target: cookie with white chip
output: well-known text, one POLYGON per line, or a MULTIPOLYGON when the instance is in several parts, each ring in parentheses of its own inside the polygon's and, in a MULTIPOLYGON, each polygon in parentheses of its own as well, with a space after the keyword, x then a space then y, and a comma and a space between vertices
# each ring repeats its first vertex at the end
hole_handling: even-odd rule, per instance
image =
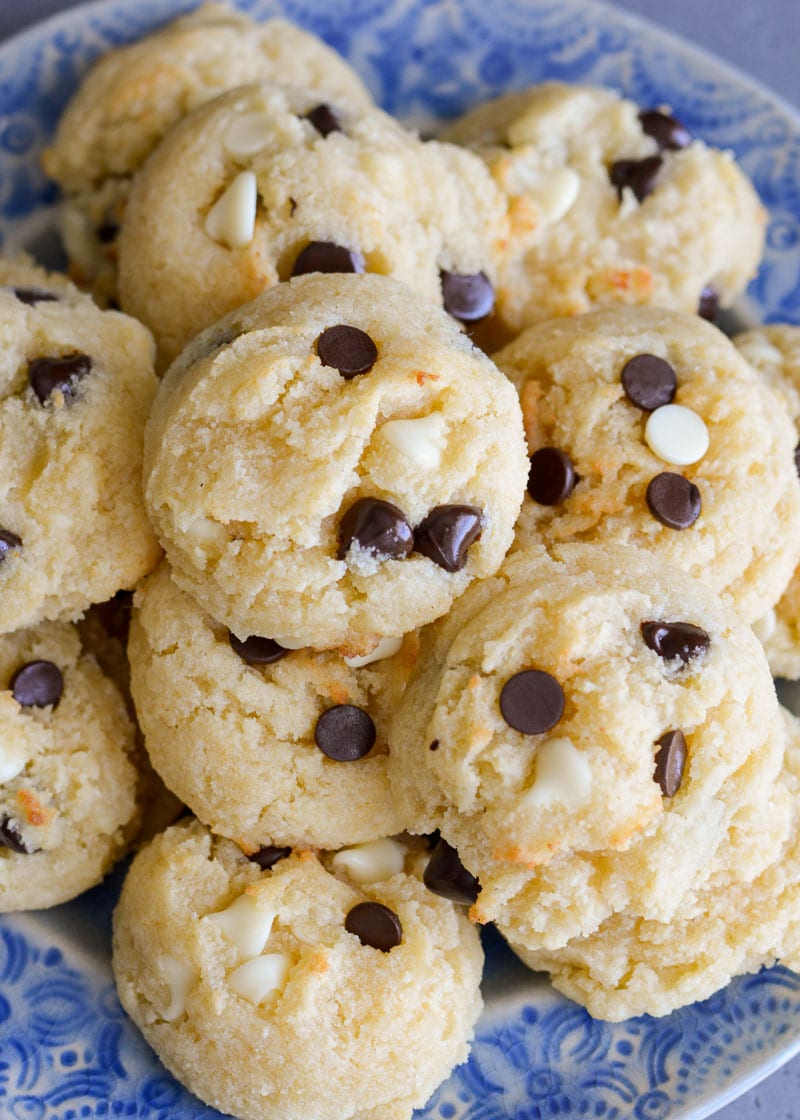
MULTIPOLYGON (((763 375, 784 403, 785 409, 796 429, 800 430, 800 327, 786 324, 777 324, 758 327, 737 336, 733 341, 752 367, 763 375)), ((775 675, 791 679, 800 679, 800 570, 795 570, 777 603, 754 622, 754 628, 764 644, 772 671, 775 675)))
POLYGON ((415 635, 387 639, 367 657, 346 660, 335 651, 287 650, 268 637, 252 636, 240 642, 173 582, 165 562, 139 587, 129 646, 133 691, 149 757, 168 787, 217 834, 233 839, 249 852, 268 844, 287 845, 304 844, 327 848, 373 840, 405 828, 389 790, 387 741, 389 719, 416 656, 415 635))
POLYGON ((472 580, 495 572, 510 545, 528 470, 521 419, 514 388, 444 312, 396 281, 375 275, 308 275, 277 286, 201 335, 171 368, 161 386, 146 432, 145 500, 178 584, 242 640, 254 634, 274 639, 286 647, 340 648, 349 656, 369 654, 383 638, 404 634, 443 614, 472 580))
POLYGON ((693 136, 665 110, 640 108, 608 89, 549 82, 478 105, 443 134, 451 141, 468 144, 482 155, 509 204, 512 231, 498 265, 496 328, 514 334, 536 321, 621 304, 656 305, 706 314, 730 305, 755 274, 763 248, 766 213, 755 191, 729 151, 715 150, 693 136))
POLYGON ((47 908, 73 898, 96 883, 124 853, 138 828, 137 784, 139 780, 135 758, 135 729, 120 691, 83 646, 76 626, 65 623, 44 623, 35 628, 0 637, 0 911, 47 908))
MULTIPOLYGON (((417 665, 390 729, 390 775, 396 798, 417 833, 437 829, 477 881, 471 914, 478 921, 496 921, 529 948, 560 947, 570 938, 590 933, 614 911, 667 918, 683 898, 731 858, 726 838, 760 811, 780 768, 783 742, 778 705, 762 649, 746 623, 700 583, 638 549, 574 544, 509 557, 496 577, 472 586, 444 619, 423 631, 417 665)), ((756 874, 772 856, 754 843, 735 852, 737 874, 756 874)))
POLYGON ((650 308, 623 308, 596 312, 531 327, 493 357, 519 389, 531 461, 529 483, 518 530, 518 542, 577 540, 629 544, 645 548, 703 581, 730 601, 749 622, 761 616, 778 600, 796 565, 800 543, 800 485, 793 455, 798 436, 780 401, 721 331, 697 316, 650 308))
MULTIPOLYGON (((765 797, 756 828, 746 837, 747 843, 770 844, 776 855, 754 879, 739 875, 719 877, 684 901, 669 921, 646 920, 626 910, 609 918, 595 932, 554 951, 527 952, 517 946, 518 953, 533 969, 549 971, 555 987, 587 1007, 595 1018, 618 1020, 641 1014, 664 1015, 678 1007, 710 996, 737 975, 781 962, 795 970, 800 966, 800 835, 798 815, 800 800, 800 725, 795 717, 783 710, 787 743, 783 769, 773 790, 765 797)), ((735 846, 742 841, 733 834, 730 842, 735 846)))
POLYGON ((145 511, 141 483, 144 425, 156 392, 152 337, 140 323, 118 312, 103 311, 62 276, 46 272, 24 259, 0 263, 0 386, 0 632, 8 632, 48 619, 76 619, 92 604, 109 599, 121 589, 130 587, 156 564, 160 551, 145 511))
POLYGON ((318 93, 264 83, 237 88, 195 111, 170 133, 143 169, 132 189, 120 233, 119 285, 121 306, 153 329, 164 363, 171 361, 195 333, 273 284, 305 272, 374 273, 396 277, 463 320, 487 316, 493 304, 492 263, 506 232, 506 206, 480 158, 459 147, 423 141, 379 109, 351 103, 320 104, 318 93))
POLYGON ((479 985, 483 957, 477 932, 458 908, 427 891, 420 879, 424 856, 413 847, 386 840, 381 856, 272 853, 260 863, 247 860, 233 842, 217 839, 196 821, 188 820, 170 828, 134 859, 114 917, 113 965, 121 1002, 167 1067, 207 1104, 246 1120, 379 1120, 408 1120, 456 1064, 464 1060, 481 1003, 479 985))
POLYGON ((294 84, 316 90, 319 98, 370 104, 370 95, 352 68, 318 37, 280 18, 260 23, 222 4, 207 3, 135 42, 104 54, 88 73, 62 115, 53 142, 44 155, 45 170, 61 187, 65 196, 60 222, 73 276, 101 299, 116 298, 117 235, 134 175, 173 125, 197 106, 242 83, 263 79, 294 84))

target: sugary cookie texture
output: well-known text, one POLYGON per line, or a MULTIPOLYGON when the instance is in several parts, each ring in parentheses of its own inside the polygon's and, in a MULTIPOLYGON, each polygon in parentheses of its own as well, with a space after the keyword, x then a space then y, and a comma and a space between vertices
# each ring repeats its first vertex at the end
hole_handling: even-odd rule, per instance
MULTIPOLYGON (((528 948, 556 947, 593 930, 612 913, 627 907, 639 914, 667 918, 687 892, 720 870, 729 853, 724 847, 729 831, 743 828, 769 793, 780 766, 783 742, 778 706, 764 654, 749 626, 702 585, 637 549, 574 544, 510 556, 496 577, 473 585, 444 620, 423 630, 417 666, 390 729, 390 779, 399 804, 417 833, 438 830, 480 885, 471 913, 479 921, 497 920, 528 948)), ((738 874, 759 870, 772 855, 755 844, 736 852, 738 874)))
POLYGON ((158 561, 159 547, 146 517, 141 485, 143 431, 156 388, 151 334, 140 324, 122 313, 101 310, 64 278, 44 271, 24 259, 0 264, 0 595, 0 632, 7 632, 51 618, 76 619, 91 604, 108 599, 121 589, 130 587, 158 561))
POLYGON ((763 246, 766 213, 750 183, 729 152, 716 150, 695 139, 666 111, 640 108, 607 89, 549 82, 476 106, 443 134, 449 140, 470 145, 485 158, 496 183, 508 199, 511 216, 511 238, 498 266, 497 317, 502 328, 512 333, 541 320, 616 304, 653 304, 691 312, 729 305, 755 274, 763 246))
POLYGON ((444 613, 470 582, 495 572, 510 545, 528 470, 518 401, 513 387, 444 312, 395 281, 376 275, 308 275, 277 286, 201 335, 171 368, 162 384, 146 433, 145 486, 147 507, 171 562, 174 580, 242 640, 254 634, 290 647, 340 648, 349 656, 370 654, 382 638, 395 638, 444 613))
POLYGON ((35 628, 0 637, 0 911, 44 908, 67 901, 97 883, 125 850, 138 827, 137 769, 132 760, 136 734, 120 692, 82 645, 77 628, 69 623, 44 623, 35 628))
POLYGON ((549 971, 555 987, 586 1006, 595 1018, 618 1020, 641 1014, 665 1015, 677 1007, 708 997, 737 975, 781 962, 796 971, 800 965, 800 860, 800 727, 795 717, 784 711, 787 744, 783 769, 772 795, 763 800, 761 833, 780 839, 775 856, 753 880, 742 876, 723 878, 690 896, 667 922, 646 920, 626 910, 607 919, 596 932, 551 952, 518 952, 533 969, 549 971), (775 820, 784 826, 777 833, 775 820), (792 807, 787 820, 786 805, 792 807))
MULTIPOLYGON (((800 327, 789 325, 771 325, 759 327, 738 335, 734 340, 737 347, 754 368, 763 375, 784 403, 786 411, 800 436, 800 327)), ((763 642, 772 671, 775 675, 792 679, 800 679, 800 569, 796 569, 777 604, 754 622, 754 629, 763 642)), ((795 451, 795 463, 800 465, 800 456, 795 451)))
POLYGON ((478 934, 459 909, 425 889, 420 878, 424 856, 413 847, 388 839, 381 859, 354 860, 351 854, 272 853, 259 864, 248 860, 233 843, 215 838, 196 821, 185 821, 169 829, 137 856, 126 879, 114 920, 114 968, 120 999, 166 1066, 207 1104, 246 1120, 407 1120, 456 1064, 464 1060, 481 1003, 479 990, 482 956, 478 934))
POLYGON ((782 403, 720 330, 696 316, 649 308, 624 308, 553 321, 529 329, 493 357, 519 389, 532 467, 518 532, 518 542, 576 540, 632 544, 651 551, 703 581, 732 602, 749 622, 760 617, 779 599, 797 562, 800 545, 800 485, 793 455, 798 437, 782 403))
POLYGON ((346 660, 337 652, 291 651, 257 635, 241 643, 173 583, 166 562, 140 587, 129 645, 133 692, 150 759, 167 784, 215 833, 234 839, 248 852, 266 845, 304 844, 327 848, 374 840, 403 830, 405 824, 395 809, 388 785, 387 733, 390 716, 412 666, 417 645, 414 634, 382 643, 369 657, 346 660))
POLYGON ((196 111, 173 130, 146 165, 131 192, 120 235, 120 303, 154 330, 163 360, 171 361, 196 332, 277 282, 305 272, 373 272, 394 276, 463 319, 487 315, 493 303, 492 262, 506 233, 505 204, 481 160, 465 149, 420 140, 379 109, 351 102, 321 103, 318 94, 302 89, 260 83, 233 90, 196 111))
POLYGON ((260 80, 286 82, 317 90, 320 96, 367 104, 372 99, 356 74, 340 56, 317 37, 280 18, 258 23, 222 4, 208 3, 136 42, 105 54, 92 68, 63 113, 51 147, 44 154, 45 171, 62 186, 65 196, 61 225, 73 275, 101 298, 116 297, 117 234, 134 174, 172 126, 199 105, 242 83, 260 80))

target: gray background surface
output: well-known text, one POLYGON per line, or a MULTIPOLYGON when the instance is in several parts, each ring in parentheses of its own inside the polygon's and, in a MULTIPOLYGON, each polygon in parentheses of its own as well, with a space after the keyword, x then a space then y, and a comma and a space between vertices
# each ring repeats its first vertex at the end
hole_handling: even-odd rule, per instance
MULTIPOLYGON (((796 0, 633 0, 614 0, 616 6, 641 15, 701 45, 760 81, 800 110, 800 9, 796 0)), ((797 1057, 744 1096, 715 1114, 715 1120, 800 1120, 800 1057, 797 1057)), ((0 0, 0 40, 49 15, 76 5, 79 0, 0 0)))

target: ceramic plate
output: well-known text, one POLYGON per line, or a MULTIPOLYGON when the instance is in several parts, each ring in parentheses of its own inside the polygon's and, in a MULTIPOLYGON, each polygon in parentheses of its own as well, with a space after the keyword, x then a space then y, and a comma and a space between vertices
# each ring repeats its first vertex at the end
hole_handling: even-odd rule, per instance
MULTIPOLYGON (((703 53, 639 21, 588 0, 330 0, 242 0, 240 6, 259 17, 282 13, 322 35, 353 62, 385 108, 418 124, 456 114, 479 99, 550 77, 613 85, 645 107, 667 102, 696 135, 736 152, 771 212, 766 260, 742 307, 743 318, 800 322, 800 119, 764 91, 703 53)), ((579 1117, 701 1120, 800 1051, 800 977, 778 968, 739 979, 711 999, 658 1021, 645 1017, 614 1025, 597 1022, 518 964, 491 931, 487 935, 486 1007, 469 1063, 457 1070, 424 1110, 425 1120, 530 1120, 579 1117)), ((119 871, 101 887, 57 910, 0 918, 0 1114, 10 1120, 76 1120, 89 1117, 182 1120, 219 1116, 182 1089, 162 1068, 116 1002, 109 964, 110 914, 122 875, 119 871)), ((48 248, 54 193, 38 168, 38 157, 66 99, 93 57, 193 5, 187 0, 104 0, 54 18, 0 48, 0 236, 6 248, 48 248)))

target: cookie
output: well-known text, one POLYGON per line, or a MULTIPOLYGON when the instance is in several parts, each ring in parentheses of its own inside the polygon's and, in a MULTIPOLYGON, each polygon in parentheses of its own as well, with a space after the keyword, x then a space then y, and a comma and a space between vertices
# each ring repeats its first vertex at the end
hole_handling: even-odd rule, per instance
POLYGON ((133 43, 105 54, 90 70, 61 117, 53 142, 42 157, 47 174, 60 184, 66 198, 61 215, 62 231, 73 275, 103 300, 116 297, 117 235, 133 176, 172 126, 195 107, 240 84, 263 79, 300 84, 330 98, 369 104, 371 99, 360 79, 343 59, 316 36, 280 18, 260 23, 221 4, 208 3, 133 43))
POLYGON ((131 586, 156 563, 160 550, 145 513, 140 477, 144 424, 156 391, 151 335, 141 324, 118 312, 103 311, 67 281, 21 260, 0 265, 0 332, 2 336, 0 423, 0 632, 8 632, 49 619, 76 619, 89 606, 131 586))
POLYGON ((749 622, 760 617, 778 600, 796 564, 800 542, 800 485, 793 457, 797 436, 781 402, 720 331, 696 316, 649 308, 626 308, 596 312, 531 328, 493 357, 520 391, 532 468, 518 532, 519 542, 575 540, 636 544, 685 570, 731 601, 749 622))
MULTIPOLYGON (((800 327, 789 325, 771 325, 756 328, 738 335, 733 341, 752 367, 762 374, 784 402, 786 411, 800 434, 800 327)), ((764 644, 770 666, 775 675, 795 680, 800 678, 800 570, 796 569, 777 603, 754 622, 754 628, 764 644)))
POLYGON ((749 839, 779 843, 776 856, 755 879, 728 876, 691 896, 668 922, 648 921, 626 911, 607 919, 596 932, 552 952, 517 952, 533 969, 549 971, 555 987, 587 1007, 595 1018, 619 1020, 642 1014, 663 1015, 683 1005, 707 998, 737 975, 781 962, 796 971, 800 964, 800 834, 798 816, 800 801, 800 727, 796 718, 784 710, 788 736, 784 766, 772 795, 763 799, 759 835, 749 839))
POLYGON ((687 312, 729 306, 755 274, 763 249, 766 213, 750 183, 729 152, 713 149, 692 135, 665 110, 640 108, 607 89, 551 82, 502 96, 473 108, 443 134, 448 140, 471 145, 485 160, 496 183, 508 199, 511 217, 511 237, 498 265, 497 328, 513 334, 540 320, 620 304, 657 305, 687 312))
MULTIPOLYGON (((445 620, 423 630, 417 666, 390 728, 390 777, 395 795, 414 832, 438 830, 479 884, 470 916, 514 929, 514 940, 531 948, 562 947, 568 939, 590 933, 611 914, 627 908, 643 916, 668 918, 685 894, 718 870, 729 831, 743 826, 770 791, 780 766, 783 744, 778 705, 763 651, 748 626, 701 583, 637 549, 571 544, 509 557, 497 576, 470 587, 445 620)), ((743 874, 760 870, 766 856, 754 846, 736 854, 743 874)))
POLYGON ((379 109, 344 103, 322 105, 316 92, 257 83, 230 92, 197 110, 171 132, 135 181, 125 214, 119 241, 119 286, 121 306, 153 329, 164 363, 171 361, 195 333, 275 283, 306 272, 372 272, 393 276, 463 319, 488 315, 494 298, 491 275, 496 240, 505 237, 505 205, 480 159, 467 151, 433 142, 424 143, 379 109))
POLYGON ((340 648, 349 656, 369 654, 382 638, 395 638, 444 613, 471 581, 496 571, 510 543, 528 468, 515 390, 447 315, 395 280, 366 275, 301 276, 270 290, 211 329, 188 348, 164 379, 146 432, 145 500, 178 584, 242 640, 252 635, 273 638, 285 647, 340 648))
POLYGON ((127 848, 138 828, 137 785, 139 779, 135 762, 135 731, 118 688, 83 647, 75 625, 51 622, 11 635, 0 636, 0 911, 38 909, 63 903, 97 883, 127 848))
POLYGON ((387 742, 389 720, 415 658, 415 635, 388 641, 368 658, 345 661, 337 652, 291 651, 254 636, 242 643, 175 585, 165 562, 139 588, 129 647, 134 695, 150 759, 165 782, 214 833, 234 839, 248 852, 266 845, 307 845, 329 848, 375 840, 405 828, 389 792, 387 742))
POLYGON ((248 860, 233 843, 215 838, 198 822, 186 820, 168 830, 134 859, 114 917, 113 965, 121 1002, 166 1066, 207 1104, 245 1120, 379 1120, 407 1120, 465 1055, 481 1005, 479 990, 482 956, 478 934, 457 907, 428 892, 420 880, 422 858, 416 849, 388 840, 383 859, 357 866, 347 854, 294 853, 262 867, 248 860))

